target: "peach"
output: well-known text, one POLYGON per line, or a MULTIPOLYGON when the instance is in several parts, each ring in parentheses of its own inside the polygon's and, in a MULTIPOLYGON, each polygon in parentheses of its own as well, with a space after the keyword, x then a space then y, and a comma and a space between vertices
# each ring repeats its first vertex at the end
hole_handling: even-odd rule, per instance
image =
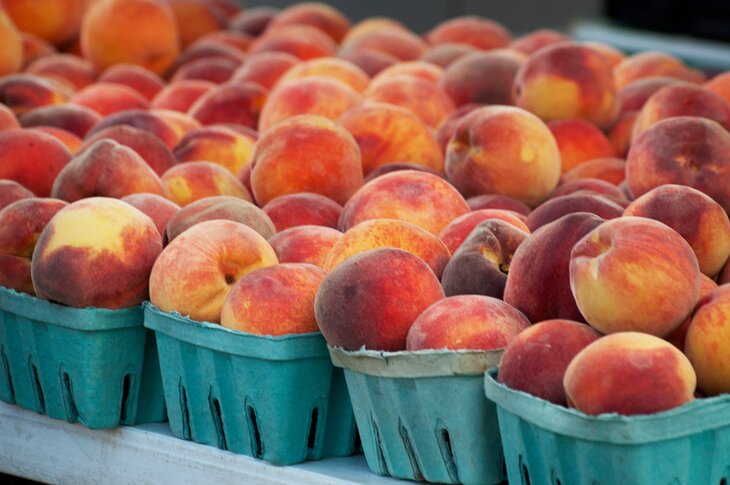
POLYGON ((0 6, 0 45, 4 46, 0 52, 0 76, 2 76, 20 71, 23 65, 23 46, 20 34, 13 21, 7 13, 0 6))
POLYGON ((15 129, 20 128, 20 125, 12 110, 3 104, 0 104, 0 131, 6 131, 15 129))
POLYGON ((207 0, 209 4, 210 4, 222 15, 226 22, 230 21, 230 20, 243 11, 243 7, 238 0, 207 0))
POLYGON ((656 413, 674 408, 693 400, 697 378, 690 362, 678 349, 658 337, 637 332, 622 332, 600 338, 587 346, 576 355, 565 370, 564 385, 568 404, 589 415, 616 413, 623 415, 636 415, 656 413))
POLYGON ((143 96, 131 88, 126 86, 113 83, 106 83, 100 82, 82 89, 75 94, 68 103, 89 107, 104 116, 121 111, 135 109, 146 109, 150 106, 148 100, 143 96))
POLYGON ((161 178, 164 188, 164 196, 182 207, 201 199, 213 196, 228 195, 248 201, 252 200, 251 195, 239 180, 226 168, 216 163, 203 161, 187 162, 173 166, 164 173, 161 178))
POLYGON ((639 111, 629 111, 621 114, 608 132, 608 139, 617 157, 626 157, 631 146, 633 129, 639 114, 639 111))
POLYGON ((211 125, 192 130, 186 134, 175 148, 174 155, 178 162, 187 162, 201 160, 213 162, 221 165, 236 175, 252 158, 256 140, 255 136, 240 133, 222 126, 211 125))
POLYGON ((728 324, 730 311, 730 286, 725 284, 711 291, 700 300, 692 316, 691 321, 687 330, 684 351, 696 372, 698 389, 707 395, 713 395, 730 392, 730 360, 725 349, 730 337, 730 328, 728 324))
POLYGON ((191 62, 201 60, 226 59, 241 64, 246 58, 246 54, 242 52, 238 49, 225 43, 217 41, 207 41, 203 43, 196 43, 186 48, 176 59, 167 72, 167 77, 172 76, 182 67, 191 62))
POLYGON ((171 167, 176 164, 176 160, 169 148, 157 137, 147 132, 129 125, 115 125, 97 132, 86 138, 83 145, 79 151, 80 154, 96 142, 103 139, 110 139, 135 151, 157 175, 161 176, 171 167))
POLYGON ((216 87, 215 83, 199 80, 184 80, 171 83, 163 88, 152 100, 151 107, 178 111, 183 112, 187 112, 197 99, 203 95, 216 87))
POLYGON ((52 186, 56 177, 62 169, 72 158, 72 154, 62 143, 52 136, 44 133, 25 130, 13 130, 0 133, 0 179, 9 179, 18 182, 36 195, 42 197, 50 196, 52 186))
POLYGON ((391 172, 406 170, 414 170, 429 173, 440 176, 443 176, 432 169, 420 164, 403 162, 394 162, 381 165, 370 172, 368 174, 364 179, 365 183, 366 183, 373 179, 391 172))
POLYGON ((364 221, 372 219, 397 219, 410 222, 436 235, 454 219, 469 212, 469 207, 464 199, 455 188, 442 178, 433 174, 419 171, 403 170, 383 175, 370 181, 354 194, 344 206, 339 222, 339 229, 345 231, 364 221))
POLYGON ((319 2, 303 2, 287 7, 276 14, 268 26, 269 29, 275 29, 290 25, 308 25, 317 28, 332 38, 332 40, 338 43, 343 39, 350 27, 350 23, 346 16, 340 11, 333 7, 319 2))
POLYGON ((268 30, 254 41, 249 52, 252 54, 276 52, 282 52, 294 55, 301 60, 308 60, 321 57, 333 57, 336 52, 336 45, 329 36, 317 28, 300 24, 293 24, 286 26, 282 26, 274 30, 268 30))
POLYGON ((730 105, 721 97, 708 89, 690 84, 678 83, 661 88, 648 99, 642 108, 635 122, 632 133, 632 139, 635 139, 648 128, 660 121, 668 118, 682 116, 694 116, 714 120, 723 126, 726 130, 730 130, 730 105))
POLYGON ((142 66, 157 74, 163 74, 176 58, 180 50, 177 26, 174 14, 167 5, 151 0, 108 0, 92 3, 83 19, 80 36, 83 55, 92 62, 98 70, 103 70, 117 63, 128 63, 142 66))
MULTIPOLYGON (((61 45, 71 40, 78 35, 82 18, 89 2, 85 0, 2 0, 1 4, 12 21, 19 30, 31 33, 52 44, 61 45)), ((1 45, 6 45, 3 41, 1 45)))
POLYGON ((502 299, 510 265, 515 252, 519 246, 528 236, 528 232, 522 230, 509 223, 498 219, 487 219, 476 226, 454 253, 444 269, 441 279, 445 294, 449 296, 464 294, 478 294, 502 299))
POLYGON ((730 151, 730 133, 719 124, 711 120, 695 117, 676 117, 661 121, 651 127, 635 140, 627 157, 626 172, 626 179, 629 188, 634 197, 639 197, 654 188, 664 184, 677 184, 691 186, 708 195, 721 205, 726 211, 730 210, 730 189, 722 182, 730 173, 730 166, 727 156, 730 151))
POLYGON ((481 209, 501 209, 510 211, 527 216, 532 211, 529 207, 523 203, 511 197, 495 194, 483 194, 466 199, 471 211, 477 211, 481 209))
POLYGON ((389 27, 365 32, 360 35, 344 40, 340 47, 339 56, 347 58, 352 53, 363 49, 381 52, 392 56, 401 61, 409 61, 419 59, 425 51, 427 47, 425 41, 415 34, 405 29, 389 27))
POLYGON ((157 194, 151 193, 136 193, 125 196, 120 199, 141 211, 152 219, 159 233, 164 237, 166 227, 169 219, 179 211, 180 207, 174 203, 157 194))
POLYGON ((84 308, 89 306, 115 309, 139 305, 148 296, 148 281, 151 269, 162 248, 161 237, 151 219, 139 210, 119 200, 100 197, 94 197, 75 202, 58 211, 42 231, 32 256, 31 269, 35 292, 38 297, 74 307, 84 308))
POLYGON ((456 43, 443 43, 429 47, 421 56, 421 60, 431 63, 444 69, 446 69, 457 60, 468 54, 473 53, 479 50, 469 44, 456 43))
POLYGON ((174 14, 181 45, 184 47, 192 43, 197 39, 207 33, 219 30, 225 26, 226 22, 226 18, 215 7, 212 3, 205 0, 164 0, 174 14))
POLYGON ((405 350, 408 331, 415 320, 428 306, 445 297, 440 283, 427 264, 416 256, 404 250, 393 248, 378 248, 356 255, 341 264, 324 278, 315 298, 315 318, 329 346, 351 350, 365 349, 391 351, 405 350), (407 300, 409 305, 402 305, 407 300))
POLYGON ((150 101, 165 87, 165 81, 155 73, 140 66, 132 64, 117 64, 110 67, 100 74, 98 78, 98 82, 114 83, 124 85, 133 89, 150 101))
POLYGON ((387 103, 405 108, 415 114, 429 126, 436 128, 443 122, 455 107, 453 102, 446 92, 436 84, 419 77, 404 75, 394 75, 386 79, 382 79, 377 82, 373 81, 364 94, 365 98, 369 101, 387 103))
POLYGON ((474 110, 462 119, 447 146, 445 166, 447 178, 466 197, 487 193, 493 193, 510 196, 532 207, 543 201, 556 188, 560 174, 560 156, 557 144, 549 129, 539 118, 523 109, 505 106, 490 106, 474 110))
POLYGON ((438 279, 440 278, 451 254, 445 244, 433 234, 420 227, 405 221, 392 219, 371 219, 360 223, 347 230, 329 252, 325 261, 324 269, 329 272, 353 256, 369 250, 381 247, 392 247, 405 250, 419 257, 427 263, 438 279))
POLYGON ((330 227, 309 225, 300 225, 283 230, 270 237, 268 241, 276 253, 280 263, 309 263, 324 269, 326 259, 329 252, 332 248, 342 237, 343 233, 330 227))
POLYGON ((560 152, 562 173, 566 172, 583 162, 597 158, 614 157, 614 150, 608 138, 594 125, 581 119, 554 120, 547 124, 557 143, 560 152))
POLYGON ((262 135, 258 142, 255 150, 251 175, 251 182, 255 198, 262 207, 277 196, 301 192, 311 192, 326 196, 341 204, 348 200, 363 184, 360 151, 355 140, 349 132, 329 119, 314 115, 300 115, 285 120, 276 125, 262 135))
POLYGON ((122 125, 126 125, 134 127, 152 134, 160 139, 169 149, 174 149, 182 135, 171 124, 158 114, 148 110, 133 109, 112 114, 99 121, 87 134, 87 136, 92 136, 105 129, 113 126, 122 125))
POLYGON ((72 202, 83 198, 96 196, 118 198, 131 194, 145 192, 163 195, 163 184, 159 177, 135 151, 110 139, 101 139, 88 147, 83 153, 72 159, 57 175, 51 193, 53 197, 72 202))
POLYGON ((227 30, 217 30, 206 34, 199 37, 193 45, 213 42, 219 44, 225 44, 235 48, 244 53, 248 52, 253 40, 253 37, 247 34, 240 32, 235 32, 227 30))
POLYGON ((558 31, 551 29, 537 29, 514 39, 509 45, 509 47, 525 53, 529 55, 538 50, 549 45, 570 40, 566 35, 558 31))
POLYGON ((436 131, 436 139, 443 154, 446 152, 446 148, 458 125, 465 116, 477 109, 483 107, 483 105, 474 103, 464 105, 460 106, 453 110, 436 131))
POLYGON ((176 312, 199 321, 220 322, 222 305, 236 282, 252 271, 278 263, 275 252, 262 236, 246 225, 228 220, 208 220, 192 227, 170 242, 160 254, 152 268, 149 287, 151 302, 163 311, 176 312))
POLYGON ((561 183, 551 195, 551 199, 566 195, 572 194, 576 192, 582 192, 586 191, 603 196, 611 200, 621 206, 626 207, 629 203, 621 189, 615 184, 601 179, 584 177, 572 180, 563 180, 561 183))
POLYGON ((583 42, 583 45, 590 47, 602 54, 607 60, 612 68, 614 68, 626 58, 626 55, 620 50, 607 43, 594 41, 590 41, 588 42, 583 42))
POLYGON ((154 108, 149 110, 150 114, 162 120, 164 124, 171 128, 175 136, 174 141, 176 145, 187 133, 194 129, 199 128, 203 125, 200 122, 188 114, 172 110, 160 108, 154 108))
POLYGON ((318 58, 312 60, 299 63, 287 70, 279 80, 281 82, 286 81, 314 76, 322 76, 335 79, 345 83, 357 92, 361 92, 366 89, 370 81, 370 77, 360 68, 356 65, 343 59, 333 58, 318 58))
POLYGON ((26 293, 31 295, 35 295, 31 274, 31 262, 29 258, 19 257, 0 253, 0 286, 7 288, 11 288, 18 292, 26 293))
POLYGON ((491 219, 497 219, 505 222, 529 234, 530 230, 524 221, 516 214, 508 210, 498 209, 481 209, 471 211, 455 218, 450 222, 440 231, 439 236, 453 254, 457 251, 462 244, 472 231, 482 222, 491 219))
POLYGON ((92 65, 88 61, 69 54, 53 54, 37 60, 28 65, 24 70, 25 73, 53 79, 66 84, 75 91, 86 87, 95 82, 97 75, 96 71, 92 65))
POLYGON ((432 132, 423 121, 406 109, 383 103, 366 103, 343 114, 338 121, 354 136, 362 154, 362 172, 366 175, 379 166, 390 163, 406 161, 426 166, 441 174, 443 173, 443 155, 432 132))
POLYGON ((0 179, 0 210, 6 206, 18 200, 35 197, 35 194, 19 183, 13 180, 0 179))
POLYGON ((299 59, 294 55, 282 52, 269 52, 265 53, 251 55, 234 74, 231 81, 248 81, 259 85, 267 89, 271 89, 276 83, 287 71, 298 63, 299 59))
POLYGON ((627 84, 617 91, 621 113, 640 110, 651 96, 659 90, 666 86, 683 82, 677 78, 657 76, 657 77, 642 78, 627 84))
POLYGON ((699 265, 692 249, 680 234, 661 222, 641 217, 625 216, 605 222, 578 241, 572 249, 570 261, 570 286, 580 311, 590 325, 604 334, 629 331, 639 331, 662 337, 672 332, 685 320, 699 299, 700 275, 699 265))
POLYGON ((69 104, 56 105, 39 107, 28 111, 19 117, 19 121, 23 127, 44 126, 51 126, 63 129, 68 131, 83 139, 87 134, 102 118, 96 111, 86 107, 69 104))
POLYGON ((177 68, 169 81, 173 83, 185 80, 201 80, 219 84, 229 81, 241 64, 240 61, 236 61, 224 58, 202 58, 189 61, 177 68))
POLYGON ((341 52, 337 55, 343 59, 356 65, 372 78, 386 69, 401 62, 400 59, 395 56, 379 50, 364 48, 346 52, 341 52))
POLYGON ((567 406, 567 399, 563 383, 566 369, 574 357, 587 346, 602 336, 590 327, 582 323, 568 320, 555 319, 537 323, 522 331, 507 346, 500 361, 498 381, 513 389, 519 390, 558 405, 567 406))
POLYGON ((426 39, 432 46, 443 43, 456 42, 471 45, 481 50, 488 50, 508 46, 511 41, 511 34, 504 26, 492 20, 476 16, 462 16, 443 21, 426 34, 426 39))
POLYGON ((513 256, 506 282, 504 294, 504 301, 521 311, 533 322, 558 318, 580 321, 585 321, 577 306, 570 288, 569 269, 570 253, 574 243, 605 221, 594 214, 579 212, 567 215, 539 229, 522 242, 513 256))
POLYGON ((730 256, 730 220, 724 209, 710 197, 695 189, 684 185, 666 184, 653 189, 634 200, 625 210, 624 215, 644 217, 662 222, 676 231, 689 243, 697 258, 701 272, 710 277, 716 276, 723 267, 730 256))
POLYGON ((254 37, 258 36, 264 32, 273 18, 280 11, 276 8, 263 6, 248 8, 229 18, 228 29, 236 32, 240 32, 254 37))
POLYGON ((342 206, 326 196, 314 193, 300 192, 280 196, 272 199, 262 208, 276 226, 278 232, 295 226, 308 225, 324 226, 336 229, 342 210, 342 206))
POLYGON ((57 52, 54 46, 37 36, 26 32, 20 32, 23 54, 23 65, 26 66, 34 61, 43 57, 51 55, 57 52))
POLYGON ((73 155, 76 155, 82 144, 83 140, 69 131, 60 128, 49 126, 37 126, 26 129, 28 130, 48 134, 52 136, 62 143, 73 155))
POLYGON ((320 76, 305 77, 307 78, 280 81, 271 92, 265 105, 262 110, 258 125, 258 130, 264 132, 283 120, 299 115, 318 115, 334 120, 347 111, 361 104, 361 96, 347 84, 336 79, 320 76))
POLYGON ((513 85, 517 73, 523 62, 514 57, 497 52, 475 52, 464 55, 450 65, 446 70, 440 82, 444 90, 450 97, 457 107, 471 103, 511 105, 515 104, 513 85))
POLYGON ((379 30, 388 29, 394 29, 408 32, 408 28, 401 22, 393 18, 382 16, 370 16, 355 23, 348 31, 340 43, 343 44, 351 41, 379 30))
POLYGON ((190 107, 188 114, 204 125, 218 123, 234 123, 256 129, 259 121, 259 117, 267 100, 268 91, 260 86, 250 82, 230 82, 221 85, 201 95, 190 107))
POLYGON ((0 77, 0 101, 8 107, 18 116, 39 107, 63 104, 72 96, 72 90, 66 85, 51 79, 29 74, 14 74, 0 77))
POLYGON ((546 121, 569 118, 579 118, 590 122, 602 129, 609 127, 617 115, 618 105, 611 66, 602 54, 589 47, 569 42, 551 45, 529 57, 518 73, 515 82, 517 106, 528 110, 546 121))
POLYGON ((620 184, 625 178, 626 163, 625 159, 609 157, 610 158, 600 158, 584 162, 570 170, 562 175, 562 179, 563 183, 584 178, 600 179, 616 185, 620 184))
POLYGON ((699 71, 686 67, 682 61, 667 53, 650 51, 645 51, 633 55, 626 58, 614 68, 614 73, 616 85, 619 89, 639 79, 651 77, 670 77, 694 83, 699 83, 703 82, 704 78, 703 74, 699 71))
POLYGON ((704 87, 712 91, 722 97, 726 102, 730 104, 730 71, 726 71, 717 75, 705 83, 704 87))
POLYGON ((253 334, 275 336, 315 332, 319 331, 314 313, 314 300, 318 289, 326 274, 322 269, 310 264, 302 263, 287 263, 265 267, 247 274, 235 284, 224 301, 221 310, 221 326, 253 334))
POLYGON ((430 63, 418 59, 413 61, 407 61, 399 62, 382 70, 378 75, 372 78, 370 85, 372 86, 384 81, 405 75, 415 77, 434 83, 438 83, 444 73, 443 69, 430 63))
MULTIPOLYGON (((681 351, 685 350, 686 337, 694 312, 699 307, 695 305, 695 309, 685 321, 671 333, 663 338, 676 347, 681 351)), ((697 305, 699 305, 705 297, 711 293, 719 285, 714 280, 701 273, 700 290, 700 300, 697 305)))

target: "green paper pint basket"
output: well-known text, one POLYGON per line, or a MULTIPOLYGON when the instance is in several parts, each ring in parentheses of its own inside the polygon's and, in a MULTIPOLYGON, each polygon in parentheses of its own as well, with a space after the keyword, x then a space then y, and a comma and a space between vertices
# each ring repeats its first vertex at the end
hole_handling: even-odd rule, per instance
POLYGON ((325 458, 351 455, 356 449, 356 426, 343 374, 332 366, 324 339, 320 333, 314 333, 273 337, 253 335, 225 328, 217 324, 194 321, 177 313, 165 312, 145 302, 145 325, 156 332, 163 383, 171 430, 178 437, 261 459, 277 465, 287 465, 325 458))
POLYGON ((163 421, 166 416, 156 345, 153 335, 144 328, 142 306, 118 310, 66 307, 0 286, 0 400, 58 419, 79 423, 94 429, 163 421))
POLYGON ((651 415, 625 416, 614 414, 590 416, 576 410, 556 405, 523 392, 511 389, 496 381, 497 369, 492 369, 485 377, 486 396, 497 404, 509 484, 552 485, 725 485, 730 483, 730 395, 700 399, 671 410, 651 415))
POLYGON ((498 364, 502 351, 450 351, 384 352, 363 350, 350 352, 337 348, 330 348, 331 359, 337 367, 343 367, 365 456, 369 467, 376 474, 411 480, 469 485, 501 483, 504 479, 504 466, 495 405, 484 397, 483 377, 486 370, 498 364))

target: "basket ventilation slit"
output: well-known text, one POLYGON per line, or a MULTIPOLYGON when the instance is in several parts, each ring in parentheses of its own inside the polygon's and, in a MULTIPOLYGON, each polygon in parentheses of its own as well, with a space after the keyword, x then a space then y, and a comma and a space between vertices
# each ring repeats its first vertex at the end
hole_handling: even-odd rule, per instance
POLYGON ((63 372, 62 377, 62 387, 65 406, 66 412, 67 421, 71 422, 75 422, 78 417, 78 412, 72 392, 69 374, 67 372, 63 372))
POLYGON ((31 363, 31 373, 33 388, 34 388, 37 406, 37 411, 42 414, 45 414, 45 400, 43 392, 39 378, 38 371, 37 367, 31 363))
POLYGON ((530 479, 528 470, 526 465, 524 464, 522 455, 519 455, 519 465, 521 474, 522 484, 525 485, 530 485, 530 479))
POLYGON ((310 453, 313 451, 317 443, 317 435, 318 427, 317 429, 318 421, 319 410, 316 406, 312 411, 307 443, 307 448, 310 453))
POLYGON ((399 422, 399 432, 413 471, 413 476, 415 481, 423 481, 424 478, 410 438, 407 430, 403 424, 399 422))
POLYGON ((10 398, 13 402, 15 400, 14 385, 13 387, 12 377, 10 373, 10 369, 6 354, 3 347, 0 347, 0 360, 2 361, 3 373, 6 381, 8 385, 8 390, 10 394, 10 398))
POLYGON ((356 425, 354 424, 353 423, 354 428, 353 435, 352 433, 353 438, 352 445, 352 452, 354 453, 358 453, 362 452, 362 443, 360 434, 358 429, 356 425))
POLYGON ((456 483, 460 482, 458 474, 458 470, 453 451, 450 435, 447 429, 443 428, 438 431, 438 441, 443 460, 448 474, 451 480, 456 483))
POLYGON ((130 393, 131 386, 131 382, 132 376, 128 373, 124 375, 123 382, 122 394, 120 414, 120 420, 124 422, 127 418, 130 393))
POLYGON ((182 430, 183 438, 189 440, 191 439, 190 417, 186 390, 181 381, 180 380, 179 386, 180 404, 181 410, 182 430))
POLYGON ((379 465, 379 469, 382 474, 386 475, 390 475, 384 453, 380 433, 377 425, 371 414, 370 420, 373 432, 373 437, 377 450, 377 456, 379 465))
POLYGON ((219 400, 215 398, 211 395, 209 399, 211 415, 213 420, 216 433, 218 441, 218 447, 223 450, 227 450, 227 442, 225 432, 219 400))
POLYGON ((727 478, 722 478, 719 483, 719 485, 727 485, 727 478))
POLYGON ((251 449, 254 457, 260 459, 263 457, 263 448, 255 410, 250 404, 247 408, 248 421, 251 440, 251 449))

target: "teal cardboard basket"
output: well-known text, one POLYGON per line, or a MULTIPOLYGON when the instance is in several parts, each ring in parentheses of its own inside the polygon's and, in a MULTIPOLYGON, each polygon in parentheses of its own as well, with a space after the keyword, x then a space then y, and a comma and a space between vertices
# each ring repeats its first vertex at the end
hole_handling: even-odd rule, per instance
POLYGON ((625 416, 614 414, 590 416, 576 410, 556 405, 520 391, 511 389, 496 381, 497 369, 492 369, 485 377, 485 393, 497 406, 509 484, 554 485, 725 485, 730 483, 730 395, 700 399, 671 410, 651 415, 625 416))
POLYGON ((80 423, 94 429, 163 421, 166 417, 159 366, 154 338, 143 326, 142 306, 118 310, 66 307, 0 286, 0 400, 58 419, 80 423))
POLYGON ((177 313, 163 312, 151 304, 145 303, 145 325, 156 332, 165 395, 171 430, 175 436, 283 465, 352 454, 356 447, 356 428, 349 397, 342 372, 332 366, 324 339, 320 333, 314 333, 276 337, 259 336, 228 329, 216 324, 194 321, 177 313))
POLYGON ((469 485, 501 483, 505 478, 503 460, 495 405, 484 397, 483 378, 485 370, 498 364, 502 352, 456 351, 383 352, 363 350, 351 353, 338 348, 329 348, 332 360, 337 367, 343 367, 368 467, 376 474, 411 480, 469 485))

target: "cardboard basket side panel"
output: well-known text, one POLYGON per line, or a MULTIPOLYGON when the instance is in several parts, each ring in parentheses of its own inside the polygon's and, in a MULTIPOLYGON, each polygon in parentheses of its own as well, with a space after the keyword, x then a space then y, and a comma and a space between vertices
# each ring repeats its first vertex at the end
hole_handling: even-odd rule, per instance
POLYGON ((323 445, 319 454, 310 456, 310 459, 314 460, 329 457, 340 457, 352 455, 356 451, 357 436, 358 432, 343 369, 333 366, 328 406, 323 445))
POLYGON ((157 345, 155 335, 152 330, 145 329, 144 359, 139 394, 140 396, 136 415, 132 424, 138 424, 158 422, 163 422, 167 420, 167 416, 157 345))

